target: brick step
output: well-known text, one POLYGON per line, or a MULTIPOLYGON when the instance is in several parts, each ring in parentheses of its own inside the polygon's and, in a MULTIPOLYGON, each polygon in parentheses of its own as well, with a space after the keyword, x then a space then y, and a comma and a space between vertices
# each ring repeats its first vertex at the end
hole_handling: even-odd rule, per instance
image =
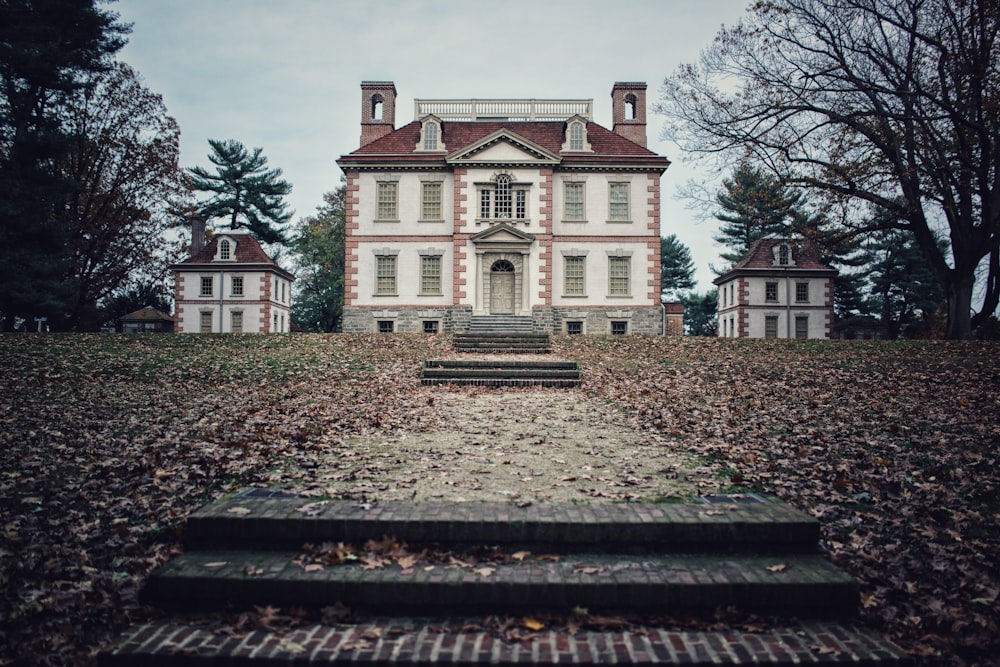
POLYGON ((575 369, 513 368, 425 368, 422 373, 422 378, 468 379, 481 378, 504 379, 558 379, 579 380, 580 372, 575 369))
POLYGON ((580 379, 556 379, 534 378, 519 379, 505 378, 490 378, 421 378, 421 384, 425 386, 443 386, 447 385, 466 386, 511 387, 526 387, 575 388, 580 386, 580 379))
POLYGON ((185 536, 188 549, 235 548, 299 549, 304 543, 343 542, 358 545, 388 535, 412 545, 442 543, 462 548, 479 545, 499 545, 514 551, 528 546, 537 553, 548 551, 570 552, 745 553, 815 553, 820 535, 818 520, 786 504, 777 502, 723 502, 712 504, 538 504, 521 507, 508 503, 474 502, 460 503, 387 501, 370 506, 347 500, 314 501, 296 496, 274 496, 266 490, 251 490, 204 506, 188 517, 185 536))
POLYGON ((492 332, 482 332, 458 333, 453 336, 453 344, 456 350, 464 352, 497 353, 546 353, 551 351, 551 343, 549 335, 541 334, 519 333, 500 329, 492 332))
POLYGON ((709 631, 688 631, 639 626, 613 631, 530 630, 520 626, 504 635, 481 627, 482 619, 417 619, 395 618, 334 626, 308 625, 282 633, 255 630, 240 634, 226 634, 202 627, 169 622, 139 626, 125 635, 117 648, 99 656, 99 667, 154 667, 225 664, 234 667, 268 664, 328 665, 496 666, 562 664, 593 665, 624 664, 683 665, 702 667, 725 665, 789 666, 814 664, 883 667, 906 667, 912 663, 898 648, 868 630, 848 624, 821 622, 784 625, 752 632, 736 629, 709 631))
POLYGON ((501 368, 571 370, 579 370, 579 362, 571 361, 537 360, 453 359, 425 361, 424 368, 501 368))
POLYGON ((374 570, 369 563, 354 562, 308 571, 295 560, 304 557, 302 552, 201 551, 182 554, 152 575, 143 592, 144 601, 161 607, 205 610, 237 606, 263 605, 321 607, 338 602, 375 613, 464 613, 488 610, 492 613, 532 612, 542 610, 563 611, 578 607, 601 613, 630 612, 638 613, 707 614, 730 607, 748 613, 832 619, 846 617, 856 613, 859 593, 856 581, 817 555, 767 556, 733 555, 538 555, 503 563, 492 559, 477 562, 473 556, 457 556, 463 566, 419 560, 407 570, 391 563, 374 570))

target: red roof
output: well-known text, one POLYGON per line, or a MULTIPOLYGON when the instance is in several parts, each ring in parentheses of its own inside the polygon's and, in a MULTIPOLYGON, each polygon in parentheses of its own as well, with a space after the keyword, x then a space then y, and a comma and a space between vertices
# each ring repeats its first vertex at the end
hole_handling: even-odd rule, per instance
POLYGON ((503 121, 442 121, 441 139, 447 150, 435 153, 416 150, 420 137, 421 122, 414 121, 340 158, 353 163, 381 162, 390 156, 399 161, 441 161, 445 155, 453 153, 469 146, 500 130, 505 129, 561 157, 564 164, 601 162, 613 160, 619 162, 625 157, 651 162, 664 169, 669 165, 669 160, 593 122, 587 122, 587 140, 593 150, 589 152, 563 152, 562 147, 565 142, 565 123, 550 121, 507 122, 503 121))
POLYGON ((764 238, 755 242, 745 256, 725 274, 714 281, 717 285, 729 279, 732 274, 749 272, 774 271, 824 272, 836 274, 836 270, 822 263, 819 258, 818 252, 814 245, 808 241, 801 239, 764 238), (787 242, 791 250, 791 263, 787 265, 779 265, 775 263, 775 247, 787 242))
POLYGON ((268 256, 255 237, 247 234, 223 231, 217 233, 207 240, 204 247, 197 253, 172 268, 180 268, 192 265, 203 265, 210 264, 230 266, 237 265, 268 265, 275 270, 291 278, 291 274, 284 270, 268 256), (216 260, 218 242, 223 238, 230 238, 235 244, 235 256, 233 260, 216 260))

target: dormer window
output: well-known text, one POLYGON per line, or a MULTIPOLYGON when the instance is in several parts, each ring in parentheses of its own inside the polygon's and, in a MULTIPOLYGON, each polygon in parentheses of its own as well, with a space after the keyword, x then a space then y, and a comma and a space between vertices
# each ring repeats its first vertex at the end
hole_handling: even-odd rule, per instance
POLYGON ((795 262, 792 255, 792 249, 788 243, 783 242, 773 247, 772 251, 774 259, 773 264, 776 266, 794 266, 795 262))
POLYGON ((221 237, 218 243, 215 260, 220 261, 235 261, 235 241, 228 237, 221 237))
POLYGON ((565 138, 562 150, 567 151, 578 151, 591 152, 592 149, 587 140, 587 134, 586 123, 584 119, 577 116, 567 121, 565 138))
POLYGON ((440 120, 433 116, 428 116, 422 119, 420 137, 416 149, 419 151, 440 151, 445 150, 441 135, 441 125, 440 120))

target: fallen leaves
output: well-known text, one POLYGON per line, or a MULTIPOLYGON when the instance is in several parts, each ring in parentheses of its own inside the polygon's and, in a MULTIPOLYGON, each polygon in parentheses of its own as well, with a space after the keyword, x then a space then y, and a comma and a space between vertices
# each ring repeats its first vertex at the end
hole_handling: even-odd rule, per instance
MULTIPOLYGON (((707 493, 750 489, 774 494, 819 517, 827 555, 862 581, 862 617, 916 655, 942 655, 953 665, 988 664, 1000 651, 1000 579, 994 555, 1000 551, 1000 394, 1000 349, 993 343, 756 341, 638 337, 556 337, 554 353, 583 362, 585 388, 574 395, 577 410, 560 414, 570 431, 578 418, 628 425, 642 437, 630 459, 592 429, 585 469, 568 454, 545 409, 555 390, 420 389, 416 373, 423 359, 447 355, 450 341, 444 336, 17 336, 0 336, 0 606, 5 614, 0 663, 92 664, 93 651, 111 641, 125 624, 146 617, 136 593, 145 576, 178 551, 185 517, 206 501, 257 484, 312 494, 302 505, 322 513, 322 497, 349 497, 365 507, 389 492, 410 493, 427 477, 445 499, 490 489, 508 490, 511 502, 541 501, 556 482, 591 502, 654 498, 660 479, 691 477, 707 493), (438 431, 473 398, 496 395, 525 405, 516 411, 505 400, 474 435, 480 449, 467 460, 413 447, 407 433, 438 431), (523 411, 523 451, 494 449, 498 435, 523 411), (535 460, 557 468, 547 482, 529 465, 535 460), (702 471, 688 470, 675 455, 700 458, 702 471), (384 443, 381 449, 355 444, 368 436, 384 443), (661 460, 642 470, 634 458, 661 460), (390 475, 411 482, 390 486, 390 475)), ((373 556, 405 571, 449 567, 449 562, 424 562, 408 551, 397 556, 375 551, 373 556)), ((296 622, 291 609, 264 615, 254 610, 234 630, 296 622)), ((554 620, 532 614, 547 629, 597 627, 590 614, 554 620)), ((494 622, 510 639, 533 633, 518 619, 494 622)), ((358 545, 353 554, 329 558, 360 567, 366 545, 358 545)), ((455 556, 470 567, 496 567, 490 557, 455 556)), ((348 612, 330 607, 321 620, 335 622, 348 612)), ((317 558, 302 566, 336 567, 317 558)))

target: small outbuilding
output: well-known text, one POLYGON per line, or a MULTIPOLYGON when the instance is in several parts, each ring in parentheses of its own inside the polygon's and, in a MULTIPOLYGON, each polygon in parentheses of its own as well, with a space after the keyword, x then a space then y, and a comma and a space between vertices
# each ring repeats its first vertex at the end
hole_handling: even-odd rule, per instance
POLYGON ((123 333, 172 333, 174 329, 174 318, 148 305, 121 318, 121 329, 123 333))

